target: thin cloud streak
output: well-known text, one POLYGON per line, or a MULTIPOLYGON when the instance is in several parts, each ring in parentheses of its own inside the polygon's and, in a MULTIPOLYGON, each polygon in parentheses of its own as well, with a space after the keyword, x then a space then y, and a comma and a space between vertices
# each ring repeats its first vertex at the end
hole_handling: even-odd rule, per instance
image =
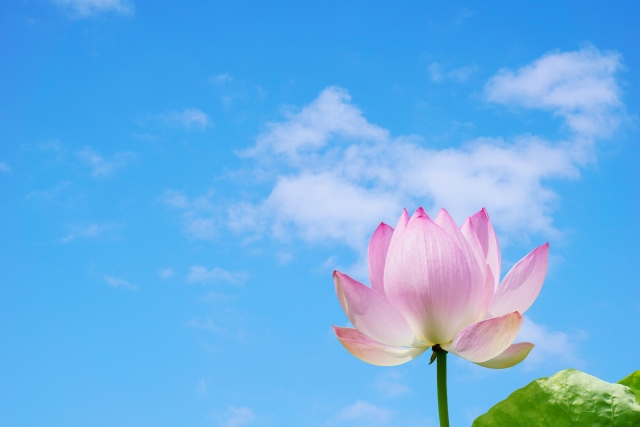
POLYGON ((118 170, 129 164, 137 158, 136 154, 132 152, 120 152, 116 153, 110 158, 106 158, 88 146, 77 153, 78 157, 87 165, 91 168, 91 175, 94 177, 106 177, 114 174, 118 170))
POLYGON ((135 10, 134 4, 130 1, 126 0, 53 0, 60 7, 71 12, 75 16, 82 18, 85 18, 97 15, 103 13, 111 12, 122 15, 133 15, 135 10))
POLYGON ((390 410, 377 406, 369 402, 361 400, 357 400, 356 402, 341 409, 327 424, 332 425, 369 426, 378 426, 387 424, 391 419, 393 414, 390 410))
POLYGON ((105 275, 104 278, 105 282, 111 286, 115 288, 124 288, 132 290, 137 290, 138 286, 127 281, 121 278, 109 275, 105 275))
POLYGON ((546 326, 536 323, 528 317, 524 315, 524 321, 517 340, 519 342, 531 342, 536 345, 523 363, 525 370, 531 370, 543 365, 558 363, 564 366, 568 365, 577 368, 582 369, 587 363, 579 356, 579 346, 587 337, 587 333, 583 331, 571 335, 560 331, 556 331, 552 330, 546 326))
POLYGON ((76 225, 72 227, 72 231, 67 235, 59 240, 63 243, 68 243, 80 239, 95 239, 107 236, 115 237, 122 227, 121 225, 109 222, 101 224, 94 223, 90 223, 83 225, 76 225))
POLYGON ((192 266, 186 278, 188 283, 210 283, 223 282, 234 285, 241 285, 245 283, 249 276, 246 272, 232 272, 224 269, 218 268, 207 269, 205 266, 192 266))
POLYGON ((183 192, 171 190, 167 190, 159 199, 170 207, 182 211, 182 219, 184 230, 191 237, 200 240, 214 240, 218 237, 219 219, 215 207, 211 201, 213 194, 210 192, 203 196, 193 199, 186 196, 183 192))
POLYGON ((186 130, 204 130, 212 125, 211 119, 206 113, 199 109, 194 108, 179 111, 175 111, 161 116, 161 119, 167 124, 180 127, 186 130))

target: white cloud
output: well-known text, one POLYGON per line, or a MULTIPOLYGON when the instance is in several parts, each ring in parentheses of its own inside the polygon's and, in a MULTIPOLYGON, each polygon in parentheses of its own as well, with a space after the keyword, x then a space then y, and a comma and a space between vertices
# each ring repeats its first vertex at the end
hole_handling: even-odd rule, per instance
POLYGON ((94 238, 99 236, 102 231, 102 227, 96 224, 89 224, 89 225, 82 227, 77 228, 77 229, 65 237, 60 240, 65 243, 69 242, 78 238, 94 238))
POLYGON ((75 15, 81 17, 87 17, 96 15, 102 13, 112 12, 123 15, 133 15, 135 9, 133 3, 127 0, 53 0, 57 5, 70 11, 75 15))
POLYGON ((105 275, 104 278, 105 282, 111 286, 117 288, 127 288, 132 290, 136 290, 138 289, 137 285, 131 283, 123 279, 109 275, 105 275))
POLYGON ((158 271, 158 276, 162 279, 167 279, 173 276, 174 276, 175 273, 173 269, 171 268, 160 268, 158 271))
POLYGON ((235 407, 231 406, 220 424, 223 427, 240 427, 250 425, 256 418, 253 410, 247 407, 235 407))
POLYGON ((210 80, 214 83, 217 84, 225 84, 234 81, 234 78, 227 72, 224 73, 212 76, 210 80))
POLYGON ((533 322, 529 317, 525 316, 517 341, 525 341, 534 343, 536 345, 523 363, 525 369, 533 369, 542 365, 555 364, 555 363, 576 368, 584 368, 585 362, 579 355, 578 351, 580 343, 586 339, 586 332, 582 331, 572 335, 567 334, 563 332, 550 330, 548 327, 533 322))
POLYGON ((453 80, 459 82, 463 82, 467 80, 477 69, 477 67, 472 65, 459 68, 451 70, 446 70, 441 64, 434 62, 429 65, 428 70, 432 81, 437 83, 441 83, 445 80, 453 80))
POLYGON ((192 238, 203 240, 213 240, 218 234, 218 222, 216 218, 214 205, 210 202, 213 193, 209 193, 204 196, 190 200, 184 193, 178 191, 168 190, 159 198, 170 207, 183 211, 182 216, 184 229, 192 238))
POLYGON ((196 387, 196 394, 202 395, 206 394, 208 390, 207 381, 206 379, 201 379, 198 383, 196 387))
POLYGON ((265 132, 257 138, 255 146, 239 154, 254 160, 259 178, 273 181, 269 195, 253 204, 242 202, 230 207, 228 226, 240 232, 266 233, 284 241, 299 239, 308 242, 334 242, 346 244, 363 255, 369 236, 381 220, 394 225, 403 207, 412 208, 422 205, 433 214, 441 207, 446 207, 459 222, 483 207, 487 208, 502 237, 521 239, 538 233, 550 238, 559 234, 553 224, 553 213, 560 196, 549 186, 552 179, 579 179, 581 169, 593 159, 595 138, 609 132, 621 114, 617 86, 613 75, 619 67, 619 56, 588 49, 576 52, 550 54, 513 74, 503 71, 488 84, 488 99, 498 102, 516 101, 528 108, 547 106, 552 112, 566 118, 577 134, 568 140, 554 141, 531 135, 478 138, 455 148, 439 149, 429 147, 428 142, 417 136, 392 136, 389 131, 367 121, 343 88, 329 87, 307 106, 296 112, 288 112, 282 122, 268 124, 265 132), (517 96, 520 85, 528 75, 539 76, 542 68, 549 82, 571 94, 582 94, 570 104, 546 96, 550 85, 524 98, 517 96), (585 120, 590 121, 595 128, 586 129, 575 124, 585 120), (549 67, 544 64, 562 62, 566 67, 549 67), (508 86, 513 79, 519 84, 508 86))
POLYGON ((276 253, 276 258, 278 259, 278 263, 281 265, 285 265, 289 263, 294 257, 294 255, 293 254, 289 252, 279 251, 280 252, 276 253))
POLYGON ((403 395, 409 392, 410 388, 402 382, 403 376, 398 370, 387 370, 376 378, 374 384, 374 388, 384 397, 391 398, 403 395))
POLYGON ((135 153, 129 152, 120 152, 116 153, 109 159, 104 157, 89 147, 86 147, 78 152, 78 157, 91 168, 91 175, 95 177, 103 177, 111 175, 117 170, 122 168, 133 161, 136 157, 135 153))
POLYGON ((286 156, 287 160, 294 163, 304 160, 310 160, 305 157, 325 147, 332 137, 352 138, 358 140, 364 140, 383 141, 388 139, 389 131, 368 123, 359 109, 349 103, 350 98, 346 91, 336 88, 329 88, 321 93, 317 99, 297 113, 286 113, 287 120, 282 123, 271 123, 267 125, 268 130, 258 137, 256 146, 240 154, 247 156, 264 155, 270 153, 286 156))
POLYGON ((60 240, 61 242, 66 243, 79 239, 92 238, 99 238, 111 233, 111 234, 116 233, 121 226, 113 223, 104 223, 102 224, 90 223, 85 225, 79 225, 73 226, 71 232, 60 240))
POLYGON ((357 400, 356 402, 343 408, 329 423, 333 425, 368 426, 373 426, 382 425, 388 422, 391 418, 392 414, 390 410, 379 407, 366 401, 357 400))
POLYGON ((515 71, 503 69, 487 83, 485 89, 487 97, 490 101, 529 108, 548 110, 565 119, 569 127, 575 132, 585 136, 605 136, 611 133, 624 117, 623 106, 620 100, 620 91, 614 74, 622 68, 621 55, 615 52, 602 52, 592 46, 578 51, 549 53, 536 61, 515 71))
POLYGON ((11 172, 11 167, 5 162, 0 162, 0 172, 8 173, 11 172))
POLYGON ((219 333, 224 332, 224 329, 215 324, 212 319, 206 318, 208 319, 193 319, 186 323, 186 326, 191 328, 205 330, 219 333))
POLYGON ((213 240, 216 235, 216 226, 214 218, 189 217, 185 217, 185 230, 190 234, 195 237, 199 239, 208 240, 213 240))
POLYGON ((212 303, 226 303, 231 302, 236 300, 236 296, 234 295, 223 294, 214 292, 210 292, 201 298, 201 301, 212 303))
POLYGON ((189 283, 206 283, 225 282, 234 285, 242 285, 249 277, 247 273, 243 272, 233 272, 219 268, 208 269, 202 266, 192 266, 186 278, 189 283))
POLYGON ((160 116, 166 123, 179 126, 187 130, 203 130, 212 125, 212 123, 208 115, 201 110, 193 108, 191 109, 186 109, 182 111, 176 111, 160 116))

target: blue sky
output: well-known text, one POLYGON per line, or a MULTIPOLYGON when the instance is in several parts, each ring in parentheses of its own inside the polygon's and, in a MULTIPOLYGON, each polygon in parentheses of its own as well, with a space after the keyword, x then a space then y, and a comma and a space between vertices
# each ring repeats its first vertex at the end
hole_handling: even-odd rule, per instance
POLYGON ((520 338, 537 343, 528 360, 509 370, 491 371, 454 357, 449 365, 452 426, 465 426, 516 388, 570 366, 614 382, 639 368, 640 266, 638 111, 640 95, 639 6, 634 2, 489 2, 483 6, 470 2, 170 2, 135 0, 24 0, 0 3, 0 343, 0 424, 10 426, 223 426, 436 426, 435 368, 424 356, 396 368, 371 367, 349 355, 333 336, 330 326, 348 324, 334 293, 331 272, 335 267, 367 283, 364 256, 368 239, 379 221, 395 224, 402 208, 448 209, 458 222, 486 206, 500 237, 504 271, 533 248, 549 240, 551 267, 541 294, 527 314, 520 338))

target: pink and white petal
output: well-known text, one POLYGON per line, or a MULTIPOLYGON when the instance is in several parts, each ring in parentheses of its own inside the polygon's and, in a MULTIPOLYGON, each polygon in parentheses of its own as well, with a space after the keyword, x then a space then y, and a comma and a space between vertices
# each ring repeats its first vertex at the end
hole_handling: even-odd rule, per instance
POLYGON ((374 289, 384 296, 384 287, 383 283, 384 275, 384 267, 390 242, 394 231, 394 229, 387 224, 381 223, 373 234, 368 247, 368 259, 370 283, 373 289, 374 289))
POLYGON ((523 313, 530 307, 537 297, 542 287, 546 275, 548 260, 549 244, 547 243, 535 249, 517 263, 509 272, 505 277, 492 300, 488 310, 488 315, 492 317, 499 316, 510 312, 517 311, 523 313))
POLYGON ((499 355, 487 361, 478 363, 477 364, 481 366, 493 369, 502 369, 514 366, 522 361, 527 357, 534 345, 534 344, 527 342, 523 342, 521 343, 513 344, 499 355))
POLYGON ((495 294, 495 281, 491 269, 487 266, 485 266, 487 274, 485 280, 484 293, 483 308, 477 320, 478 321, 487 318, 494 317, 496 316, 488 316, 487 313, 488 309, 495 294))
POLYGON ((356 330, 351 328, 343 328, 334 326, 334 332, 343 346, 354 356, 361 360, 374 365, 381 366, 396 366, 411 361, 427 350, 427 347, 422 348, 412 347, 400 347, 390 346, 376 342, 370 339, 356 330))
POLYGON ((407 346, 417 342, 414 334, 409 324, 398 309, 394 307, 392 303, 376 291, 340 272, 334 271, 334 280, 336 292, 343 309, 352 324, 361 332, 375 341, 394 346, 407 346))
POLYGON ((397 223, 392 236, 390 243, 389 248, 391 248, 400 235, 404 232, 410 220, 410 218, 406 209, 404 209, 397 223))
POLYGON ((500 276, 501 260, 499 247, 496 235, 486 210, 483 208, 482 210, 470 217, 471 222, 482 248, 484 255, 486 264, 490 267, 495 281, 495 287, 497 288, 500 276))
POLYGON ((459 330, 477 321, 482 312, 485 298, 485 287, 486 269, 484 262, 480 263, 473 249, 449 213, 443 208, 439 212, 434 221, 434 223, 441 227, 458 245, 465 257, 469 266, 469 270, 471 274, 472 285, 472 294, 466 312, 458 326, 459 330))
POLYGON ((481 320, 484 316, 495 293, 497 281, 494 277, 491 269, 486 263, 483 250, 476 233, 470 218, 467 218, 460 229, 461 232, 469 244, 478 262, 485 271, 484 294, 481 313, 476 320, 477 321, 481 320))
POLYGON ((486 263, 484 253, 482 247, 471 222, 470 218, 467 218, 463 224, 460 228, 460 231, 465 239, 469 245, 473 253, 478 264, 482 269, 486 269, 486 263))
POLYGON ((515 312, 499 317, 486 320, 470 325, 459 332, 450 345, 441 346, 446 350, 475 363, 485 362, 497 356, 507 349, 513 342, 516 338, 522 324, 523 319, 521 313, 515 312))
POLYGON ((455 241, 441 228, 425 217, 418 217, 411 222, 397 240, 391 244, 387 257, 384 280, 386 296, 403 314, 415 332, 421 340, 437 343, 449 342, 455 335, 462 318, 465 314, 472 294, 472 284, 467 260, 455 241))
POLYGON ((413 221, 416 218, 420 217, 429 218, 429 217, 425 210, 421 207, 419 207, 413 214, 411 217, 409 222, 413 221))

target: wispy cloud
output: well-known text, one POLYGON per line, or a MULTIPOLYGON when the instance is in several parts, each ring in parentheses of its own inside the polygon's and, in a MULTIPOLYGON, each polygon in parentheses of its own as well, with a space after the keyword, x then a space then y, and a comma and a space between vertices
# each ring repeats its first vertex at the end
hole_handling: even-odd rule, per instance
POLYGON ((186 326, 191 328, 204 330, 214 332, 220 333, 226 331, 221 326, 216 325, 212 319, 207 318, 205 319, 193 319, 186 323, 186 326))
POLYGON ((233 272, 219 268, 208 269, 202 266, 192 266, 186 278, 188 283, 208 283, 223 282, 235 285, 242 285, 249 277, 248 273, 244 272, 233 272))
POLYGON ((269 196, 254 203, 240 202, 230 207, 228 226, 239 231, 265 233, 282 240, 299 239, 308 242, 336 242, 347 244, 362 255, 371 232, 381 220, 394 225, 402 208, 422 205, 432 212, 444 205, 458 221, 484 207, 488 209, 501 234, 509 238, 525 238, 537 232, 551 238, 559 233, 553 224, 553 213, 559 196, 549 184, 554 179, 578 179, 581 169, 595 157, 594 144, 598 138, 609 133, 623 114, 614 75, 620 66, 620 56, 589 49, 568 53, 552 53, 514 72, 502 71, 487 84, 487 98, 491 101, 518 105, 524 108, 545 108, 566 119, 575 133, 566 140, 554 141, 533 135, 509 137, 480 137, 456 148, 434 149, 418 136, 392 136, 388 130, 369 122, 352 102, 346 90, 335 87, 327 88, 312 102, 297 112, 289 112, 283 121, 268 124, 254 146, 239 154, 254 161, 254 168, 262 179, 273 180, 269 196), (536 84, 541 74, 547 75, 547 86, 539 84, 539 90, 522 94, 528 78, 536 84), (571 101, 557 101, 551 86, 571 95, 571 101), (588 120, 592 126, 578 125, 588 120), (564 66, 553 67, 556 62, 564 66))
POLYGON ((448 69, 442 65, 436 62, 434 62, 429 65, 428 69, 432 82, 440 83, 446 80, 451 80, 459 82, 464 82, 477 70, 477 66, 473 65, 452 69, 448 69))
POLYGON ((226 303, 234 301, 238 298, 234 295, 222 294, 223 293, 210 292, 201 298, 201 301, 206 302, 217 304, 220 303, 226 303))
POLYGON ((75 225, 71 227, 71 232, 59 240, 64 243, 68 243, 78 239, 95 238, 100 238, 110 234, 113 236, 123 226, 110 222, 99 224, 91 223, 80 225, 75 225))
POLYGON ((119 152, 108 158, 104 157, 90 147, 86 147, 78 152, 78 157, 87 165, 91 168, 91 175, 95 177, 105 177, 113 174, 119 169, 124 167, 136 159, 135 153, 131 152, 119 152))
POLYGON ((525 369, 529 370, 544 365, 559 363, 563 366, 569 366, 577 368, 583 368, 586 362, 579 356, 579 346, 587 338, 587 333, 582 331, 572 334, 552 330, 545 326, 535 323, 529 317, 525 316, 517 341, 525 341, 534 343, 536 345, 523 363, 525 369))
POLYGON ((208 115, 200 109, 194 108, 178 111, 174 111, 160 116, 163 121, 169 125, 181 127, 186 130, 203 130, 212 125, 212 123, 208 115))
POLYGON ((388 409, 382 408, 366 401, 358 400, 356 402, 343 408, 329 421, 329 425, 369 426, 378 426, 383 425, 389 422, 392 416, 392 412, 388 409))
POLYGON ((234 81, 234 78, 233 78, 228 72, 215 75, 210 78, 210 81, 215 84, 220 84, 222 85, 227 84, 234 81))
MULTIPOLYGON (((252 89, 244 80, 239 80, 233 77, 227 72, 211 76, 209 80, 213 85, 214 90, 219 96, 220 101, 224 110, 228 111, 234 106, 238 106, 248 102, 263 101, 268 93, 260 86, 256 86, 252 89)), ((245 119, 245 112, 236 119, 241 121, 245 119)))
POLYGON ((99 236, 102 231, 102 227, 97 224, 89 224, 83 227, 76 227, 76 230, 71 233, 65 237, 61 239, 62 242, 67 243, 79 238, 94 238, 99 236))
POLYGON ((111 286, 115 288, 126 288, 132 290, 137 290, 138 286, 127 281, 127 280, 113 276, 109 275, 105 275, 104 278, 105 282, 111 286))
POLYGON ((488 100, 495 102, 527 108, 547 110, 565 119, 569 127, 575 132, 586 137, 607 136, 617 127, 621 119, 625 117, 622 103, 620 99, 620 90, 614 74, 622 68, 621 55, 615 52, 603 52, 591 46, 578 51, 568 52, 552 52, 542 57, 531 64, 514 71, 503 69, 487 83, 485 89, 488 100))
POLYGON ((162 279, 167 279, 173 276, 174 276, 175 273, 173 269, 171 268, 160 268, 157 273, 158 273, 158 276, 162 279))
POLYGON ((404 383, 402 374, 397 370, 392 370, 390 369, 379 375, 374 382, 374 388, 384 397, 388 398, 397 397, 407 393, 412 389, 404 383))
POLYGON ((213 195, 211 192, 203 196, 193 199, 191 199, 182 192, 171 190, 167 190, 160 198, 165 204, 171 207, 182 211, 182 218, 185 230, 191 237, 202 240, 213 240, 217 236, 218 222, 215 207, 211 201, 213 195))
POLYGON ((0 161, 0 172, 7 173, 11 172, 11 168, 6 162, 2 161, 0 161))
POLYGON ((256 417, 253 410, 247 407, 237 407, 231 406, 225 415, 221 419, 219 425, 223 427, 240 427, 247 426, 251 424, 255 421, 256 417))
POLYGON ((70 12, 75 16, 84 18, 104 13, 114 13, 122 15, 133 15, 135 10, 134 4, 128 0, 53 0, 58 6, 70 12))

